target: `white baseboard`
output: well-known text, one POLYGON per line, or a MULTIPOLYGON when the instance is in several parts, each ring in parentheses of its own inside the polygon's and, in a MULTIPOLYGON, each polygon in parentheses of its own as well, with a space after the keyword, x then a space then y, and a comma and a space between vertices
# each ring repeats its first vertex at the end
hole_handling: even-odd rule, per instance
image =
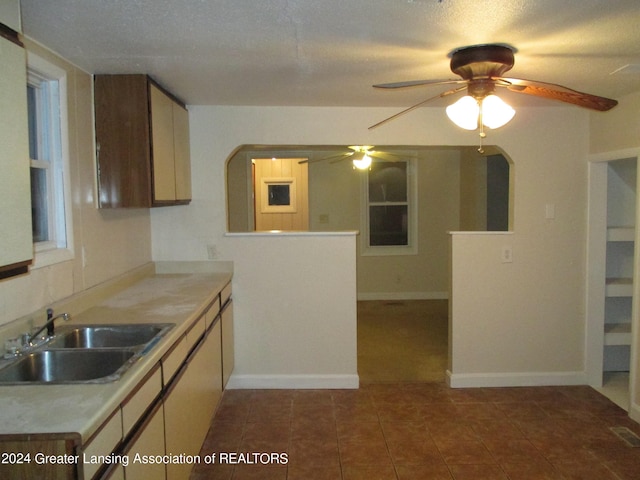
POLYGON ((357 374, 351 375, 236 375, 232 374, 226 387, 229 389, 359 389, 359 377, 357 374))
POLYGON ((452 388, 498 387, 546 386, 575 385, 588 385, 586 372, 542 372, 520 373, 497 373, 465 374, 454 374, 449 371, 446 372, 448 385, 452 388))
POLYGON ((443 292, 362 292, 357 294, 357 300, 364 301, 397 300, 429 300, 448 299, 448 292, 443 292))

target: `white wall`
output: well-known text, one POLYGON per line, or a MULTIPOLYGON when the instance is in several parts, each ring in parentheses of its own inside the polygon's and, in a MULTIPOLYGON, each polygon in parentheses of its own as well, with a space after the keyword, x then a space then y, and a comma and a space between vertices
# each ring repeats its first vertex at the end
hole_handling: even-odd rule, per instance
POLYGON ((355 234, 283 233, 274 235, 238 234, 230 239, 234 244, 234 326, 236 361, 229 388, 287 387, 304 388, 358 388, 357 362, 355 234))
MULTIPOLYGON (((502 240, 474 235, 453 248, 453 260, 484 259, 483 268, 464 265, 454 270, 454 354, 463 348, 463 362, 454 363, 452 373, 462 382, 468 375, 533 374, 584 371, 584 250, 586 215, 586 160, 588 145, 588 113, 575 107, 521 108, 512 123, 499 131, 490 132, 486 142, 500 145, 513 160, 515 199, 513 246, 513 264, 508 268, 498 268, 502 240), (555 204, 556 219, 545 219, 545 204, 555 204), (471 341, 480 326, 485 326, 481 343, 471 341), (465 289, 456 287, 463 277, 465 289)), ((458 130, 447 121, 441 108, 423 108, 371 132, 367 127, 397 110, 377 108, 332 108, 220 107, 190 106, 191 142, 194 199, 191 206, 151 211, 154 260, 206 260, 208 244, 215 245, 219 259, 244 263, 242 258, 260 258, 261 249, 273 240, 263 236, 250 242, 225 235, 225 190, 224 167, 227 156, 240 144, 299 144, 476 145, 478 134, 458 130)), ((261 287, 251 282, 251 276, 266 278, 266 262, 237 270, 234 277, 234 294, 239 298, 235 324, 242 330, 251 326, 253 339, 267 336, 270 324, 255 321, 266 310, 277 316, 282 329, 295 328, 305 317, 316 319, 318 304, 298 307, 293 311, 276 296, 265 298, 257 293, 261 287)), ((278 362, 265 356, 259 369, 249 345, 240 336, 237 341, 237 360, 246 378, 293 374, 292 369, 282 370, 282 361, 295 366, 299 350, 284 337, 279 341, 270 337, 271 352, 278 352, 278 362)), ((315 256, 312 250, 297 248, 287 252, 288 265, 304 264, 309 272, 328 269, 338 284, 349 278, 351 265, 340 265, 337 258, 315 256)), ((355 284, 335 290, 340 305, 345 304, 341 317, 353 326, 356 311, 347 311, 346 305, 355 293, 355 284)), ((321 361, 333 352, 313 351, 320 366, 315 375, 332 374, 321 361)), ((312 281, 305 287, 307 296, 313 296, 318 285, 312 281)), ((320 326, 309 323, 310 330, 324 336, 320 326)))
POLYGON ((536 117, 529 118, 528 128, 504 139, 500 144, 511 158, 515 171, 514 232, 506 234, 456 234, 452 236, 452 290, 450 379, 453 386, 501 385, 586 384, 584 352, 585 317, 584 307, 588 128, 588 113, 578 109, 538 109, 536 117), (512 247, 513 263, 501 263, 503 247, 512 247), (546 205, 554 206, 555 218, 546 218, 546 205))

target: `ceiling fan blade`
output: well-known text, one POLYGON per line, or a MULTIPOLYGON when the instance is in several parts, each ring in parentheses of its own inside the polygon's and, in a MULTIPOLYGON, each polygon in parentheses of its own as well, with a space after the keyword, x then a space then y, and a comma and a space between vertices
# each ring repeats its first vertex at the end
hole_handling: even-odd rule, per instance
POLYGON ((307 159, 299 161, 298 164, 303 164, 307 163, 309 164, 332 160, 339 161, 347 158, 353 154, 353 152, 345 152, 345 153, 334 155, 332 155, 325 157, 313 159, 307 159))
POLYGON ((379 159, 385 161, 389 162, 393 162, 402 161, 412 157, 411 155, 401 155, 388 152, 378 151, 370 151, 369 154, 370 157, 379 159))
POLYGON ((611 99, 577 91, 560 85, 550 83, 513 78, 499 78, 497 85, 506 87, 511 91, 560 101, 599 111, 608 111, 619 103, 615 100, 611 99), (508 85, 503 85, 500 81, 506 81, 508 85))
POLYGON ((456 80, 424 80, 408 81, 389 83, 381 84, 377 84, 373 85, 374 88, 389 89, 403 88, 410 87, 430 85, 435 85, 456 84, 465 83, 467 80, 458 79, 456 80))
POLYGON ((411 111, 433 100, 457 93, 467 88, 465 84, 465 86, 446 91, 442 93, 435 96, 431 97, 408 108, 373 125, 367 128, 370 130, 374 129, 411 111))

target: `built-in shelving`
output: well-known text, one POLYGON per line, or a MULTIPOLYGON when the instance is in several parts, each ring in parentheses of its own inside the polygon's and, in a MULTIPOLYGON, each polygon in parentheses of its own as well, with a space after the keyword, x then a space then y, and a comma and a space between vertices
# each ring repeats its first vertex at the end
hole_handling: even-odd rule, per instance
POLYGON ((634 282, 635 230, 636 204, 636 189, 637 163, 635 158, 608 161, 607 172, 607 221, 605 268, 606 274, 604 308, 603 372, 629 371, 630 358, 631 334, 634 282))

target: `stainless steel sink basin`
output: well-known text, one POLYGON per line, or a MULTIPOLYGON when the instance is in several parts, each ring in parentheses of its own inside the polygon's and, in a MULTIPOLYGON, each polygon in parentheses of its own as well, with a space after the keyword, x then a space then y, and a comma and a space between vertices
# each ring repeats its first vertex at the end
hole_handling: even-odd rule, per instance
POLYGON ((164 336, 175 325, 171 323, 160 323, 156 324, 129 324, 81 325, 61 327, 52 339, 18 355, 5 366, 0 369, 0 385, 15 384, 70 384, 105 383, 118 380, 139 358, 147 354, 164 336))
POLYGON ((23 356, 0 371, 0 383, 9 384, 36 383, 103 383, 116 380, 137 360, 136 349, 74 349, 62 350, 42 350, 23 356))
POLYGON ((127 324, 125 325, 91 325, 59 328, 55 338, 47 343, 47 348, 118 348, 144 345, 162 336, 171 328, 174 324, 127 324))

